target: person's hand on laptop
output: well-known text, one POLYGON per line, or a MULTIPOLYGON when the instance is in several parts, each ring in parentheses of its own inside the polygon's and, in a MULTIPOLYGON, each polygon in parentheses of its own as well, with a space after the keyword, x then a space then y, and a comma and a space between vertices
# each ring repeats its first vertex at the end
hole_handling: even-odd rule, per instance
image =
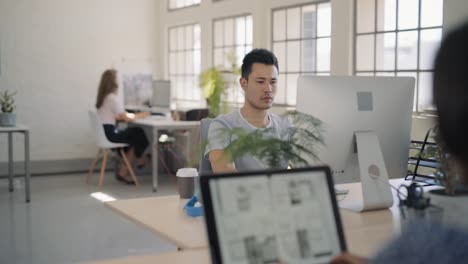
POLYGON ((344 253, 340 255, 331 260, 330 264, 363 264, 368 262, 368 260, 359 256, 348 253, 344 253))

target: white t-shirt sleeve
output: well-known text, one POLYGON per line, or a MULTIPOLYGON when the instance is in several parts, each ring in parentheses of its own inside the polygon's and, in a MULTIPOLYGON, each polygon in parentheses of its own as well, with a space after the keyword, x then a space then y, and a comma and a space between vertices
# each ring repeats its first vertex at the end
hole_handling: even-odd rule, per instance
POLYGON ((125 110, 123 106, 119 100, 118 99, 116 95, 112 94, 111 96, 111 93, 108 97, 110 110, 111 110, 115 117, 116 116, 125 112, 125 110))
POLYGON ((229 132, 228 128, 219 120, 218 119, 214 119, 211 123, 208 131, 207 144, 205 148, 204 157, 205 155, 206 158, 210 151, 215 150, 222 150, 226 148, 230 143, 229 132))

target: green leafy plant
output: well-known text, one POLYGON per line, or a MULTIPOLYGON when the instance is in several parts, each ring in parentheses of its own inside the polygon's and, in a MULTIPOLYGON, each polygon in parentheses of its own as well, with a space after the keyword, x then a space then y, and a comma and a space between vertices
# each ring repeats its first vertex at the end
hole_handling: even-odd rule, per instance
POLYGON ((224 99, 226 95, 227 89, 230 87, 235 87, 235 83, 228 82, 225 78, 226 75, 233 74, 239 76, 241 75, 241 68, 237 64, 237 59, 236 54, 234 49, 233 49, 225 55, 230 68, 226 69, 222 66, 212 67, 200 73, 200 87, 202 88, 203 96, 207 101, 209 108, 209 117, 215 117, 222 113, 227 112, 227 103, 224 99))
POLYGON ((219 136, 227 137, 236 139, 224 150, 228 160, 233 161, 245 155, 250 155, 265 162, 271 168, 276 168, 281 167, 283 161, 288 161, 289 165, 296 168, 309 165, 313 160, 318 160, 317 148, 324 145, 324 140, 322 135, 324 131, 324 125, 322 121, 312 116, 295 111, 286 115, 293 124, 289 132, 289 139, 282 139, 269 136, 273 128, 259 129, 252 132, 247 132, 243 129, 237 128, 230 130, 226 130, 219 136))
POLYGON ((0 92, 0 103, 1 111, 5 113, 9 113, 13 112, 16 108, 14 97, 14 94, 15 96, 17 92, 11 92, 7 90, 0 92))
POLYGON ((215 117, 219 115, 221 111, 221 101, 226 92, 227 87, 227 83, 222 75, 222 71, 215 67, 213 67, 203 71, 200 75, 200 85, 202 89, 203 95, 206 99, 209 107, 209 117, 215 117))

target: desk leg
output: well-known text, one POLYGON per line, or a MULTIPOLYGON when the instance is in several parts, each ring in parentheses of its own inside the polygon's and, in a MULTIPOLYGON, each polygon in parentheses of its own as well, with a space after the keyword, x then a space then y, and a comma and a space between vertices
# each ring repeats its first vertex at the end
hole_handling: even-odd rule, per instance
POLYGON ((158 160, 159 144, 158 146, 159 140, 159 131, 157 128, 153 129, 152 156, 152 180, 153 192, 156 192, 158 187, 158 160))
POLYGON ((13 151, 13 141, 12 132, 8 132, 8 164, 9 186, 9 190, 11 193, 14 189, 13 184, 14 170, 13 151))
POLYGON ((25 131, 24 134, 25 154, 25 188, 26 202, 30 203, 30 154, 29 135, 29 131, 25 131))

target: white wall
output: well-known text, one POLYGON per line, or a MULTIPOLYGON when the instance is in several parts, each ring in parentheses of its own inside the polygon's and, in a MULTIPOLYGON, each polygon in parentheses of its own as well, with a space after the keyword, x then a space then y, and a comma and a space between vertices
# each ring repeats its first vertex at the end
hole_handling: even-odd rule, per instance
MULTIPOLYGON (((31 160, 57 160, 94 157, 96 150, 89 126, 87 110, 93 108, 99 77, 103 70, 110 67, 121 69, 135 68, 142 64, 151 65, 154 72, 159 49, 158 34, 158 19, 159 1, 147 0, 0 0, 0 32, 1 62, 0 89, 10 89, 17 90, 17 121, 28 125, 31 129, 31 160)), ((0 161, 7 161, 6 135, 0 134, 0 161)), ((20 136, 15 136, 15 157, 20 161, 23 156, 23 144, 20 136)))
POLYGON ((444 33, 463 22, 468 22, 468 1, 464 0, 444 0, 444 33))

